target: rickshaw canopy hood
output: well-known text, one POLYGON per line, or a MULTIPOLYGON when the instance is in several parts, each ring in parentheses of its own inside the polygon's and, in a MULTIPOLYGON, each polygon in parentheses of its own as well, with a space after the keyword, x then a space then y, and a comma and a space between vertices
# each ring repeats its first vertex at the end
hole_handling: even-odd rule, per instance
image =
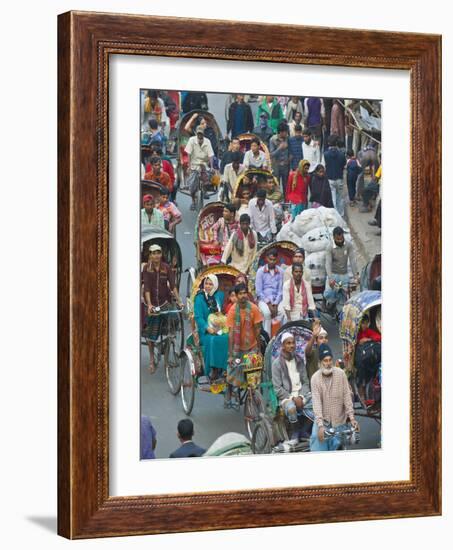
POLYGON ((339 334, 342 339, 352 343, 356 342, 361 320, 366 312, 377 306, 381 305, 381 291, 371 291, 367 290, 359 293, 348 300, 344 306, 340 318, 339 334))

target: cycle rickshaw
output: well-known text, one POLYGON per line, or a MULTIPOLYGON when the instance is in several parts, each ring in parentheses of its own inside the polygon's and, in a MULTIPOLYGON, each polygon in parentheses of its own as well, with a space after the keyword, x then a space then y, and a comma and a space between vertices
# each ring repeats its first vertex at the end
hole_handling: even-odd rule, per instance
POLYGON ((213 241, 213 225, 222 217, 223 213, 224 203, 219 201, 208 203, 199 213, 195 227, 194 238, 194 243, 196 251, 197 267, 197 271, 206 267, 218 264, 222 256, 222 246, 213 241))
MULTIPOLYGON (((194 280, 190 296, 187 301, 189 318, 191 323, 192 332, 186 340, 185 346, 180 358, 182 384, 181 389, 182 406, 185 413, 190 416, 194 405, 196 389, 214 394, 221 394, 225 397, 228 390, 226 379, 210 382, 208 377, 204 375, 205 371, 203 359, 203 353, 195 321, 193 308, 196 295, 203 281, 208 274, 213 274, 217 276, 219 283, 219 288, 227 297, 229 290, 233 288, 238 279, 243 279, 244 275, 238 270, 230 266, 220 265, 204 269, 194 280)), ((261 396, 257 389, 260 383, 262 367, 262 358, 256 354, 244 355, 242 362, 237 363, 244 371, 245 383, 237 389, 237 408, 244 405, 244 418, 247 434, 252 437, 254 425, 259 419, 262 412, 264 411, 261 396)))
MULTIPOLYGON (((180 355, 184 347, 184 324, 183 311, 173 303, 164 308, 160 308, 154 315, 161 318, 159 338, 154 346, 154 363, 157 367, 163 355, 167 383, 171 392, 175 396, 180 390, 181 386, 180 355)), ((171 233, 163 229, 151 227, 144 230, 141 237, 142 247, 142 271, 148 259, 151 244, 158 244, 162 249, 162 261, 169 265, 174 274, 175 284, 179 291, 182 269, 182 257, 181 250, 177 241, 171 233)), ((141 312, 142 338, 142 344, 147 345, 146 336, 147 325, 151 320, 147 313, 142 288, 141 312)))
MULTIPOLYGON (((205 138, 210 139, 215 155, 215 160, 214 169, 223 153, 224 145, 221 131, 214 116, 207 111, 191 111, 183 116, 179 124, 177 140, 178 148, 178 152, 176 172, 176 184, 180 192, 190 196, 190 162, 189 155, 184 151, 189 139, 193 134, 185 129, 187 125, 196 113, 198 116, 198 120, 203 117, 207 123, 205 131, 205 138)), ((198 211, 203 207, 205 194, 209 197, 216 193, 220 182, 220 177, 216 169, 212 170, 206 165, 200 164, 197 168, 198 189, 196 206, 198 211)), ((193 132, 198 124, 195 120, 192 127, 193 132)))
POLYGON ((360 290, 381 290, 381 254, 379 253, 374 256, 372 260, 365 265, 360 275, 360 290))
POLYGON ((292 264, 292 260, 295 252, 298 248, 296 244, 290 241, 275 241, 264 246, 257 251, 249 270, 249 290, 253 295, 255 292, 255 287, 254 283, 258 269, 265 264, 266 255, 269 250, 275 250, 277 253, 277 264, 283 269, 289 269, 292 264))
MULTIPOLYGON (((303 437, 297 442, 291 442, 289 438, 289 423, 284 412, 281 408, 272 382, 272 362, 280 356, 282 346, 281 339, 283 333, 289 332, 294 336, 296 345, 296 353, 304 358, 306 345, 312 337, 311 322, 302 320, 286 323, 278 332, 267 345, 264 360, 264 366, 260 388, 264 404, 264 412, 261 416, 259 421, 255 423, 252 439, 252 450, 254 454, 267 454, 273 452, 304 452, 309 451, 309 437, 303 437)), ((310 427, 304 430, 311 433, 311 428, 314 417, 310 398, 305 405, 299 422, 307 422, 310 427)))
POLYGON ((380 357, 376 365, 376 372, 373 372, 366 384, 363 397, 358 390, 357 367, 357 356, 358 336, 361 322, 365 314, 370 318, 370 328, 380 333, 381 329, 381 291, 366 290, 358 293, 348 300, 344 306, 340 317, 339 334, 343 344, 343 359, 345 366, 345 371, 348 376, 349 382, 354 395, 354 399, 360 403, 360 410, 355 415, 370 417, 380 423, 381 415, 381 372, 380 357))

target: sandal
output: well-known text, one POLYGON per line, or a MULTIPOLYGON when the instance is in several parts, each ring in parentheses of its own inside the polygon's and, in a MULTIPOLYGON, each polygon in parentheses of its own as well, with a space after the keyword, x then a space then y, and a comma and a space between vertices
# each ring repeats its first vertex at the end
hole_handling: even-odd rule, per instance
POLYGON ((155 373, 156 372, 156 368, 153 362, 150 362, 148 369, 148 370, 151 375, 155 373))

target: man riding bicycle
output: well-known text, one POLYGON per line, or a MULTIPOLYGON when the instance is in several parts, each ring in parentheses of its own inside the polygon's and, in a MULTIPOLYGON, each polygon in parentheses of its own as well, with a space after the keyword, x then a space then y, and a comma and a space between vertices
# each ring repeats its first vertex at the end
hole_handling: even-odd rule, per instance
POLYGON ((206 172, 206 168, 209 164, 210 169, 213 170, 214 152, 210 140, 205 137, 203 128, 199 125, 196 130, 196 135, 189 138, 186 146, 185 151, 189 156, 190 173, 188 179, 188 185, 192 199, 191 210, 196 210, 196 203, 197 193, 200 187, 200 178, 203 172, 206 172))
POLYGON ((356 284, 359 276, 352 242, 346 242, 344 235, 344 231, 342 227, 338 226, 333 229, 333 238, 334 242, 326 249, 326 271, 327 275, 324 295, 327 310, 332 311, 341 296, 342 289, 347 290, 350 283, 356 284), (350 263, 353 277, 351 282, 348 272, 348 259, 350 263))

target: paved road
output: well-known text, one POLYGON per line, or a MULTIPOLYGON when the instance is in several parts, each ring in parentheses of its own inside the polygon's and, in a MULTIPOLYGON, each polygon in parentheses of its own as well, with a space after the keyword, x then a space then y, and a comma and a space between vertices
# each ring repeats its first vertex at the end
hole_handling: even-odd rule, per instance
MULTIPOLYGON (((150 375, 147 370, 148 360, 148 351, 146 346, 141 347, 141 413, 149 416, 158 433, 158 444, 156 450, 156 458, 166 458, 179 444, 176 434, 176 427, 179 420, 185 417, 180 396, 172 397, 167 385, 162 360, 156 374, 150 375)), ((194 408, 191 417, 195 426, 195 442, 207 449, 219 435, 232 431, 245 434, 245 429, 242 411, 224 410, 223 405, 223 396, 197 391, 194 408)), ((190 198, 179 193, 177 199, 184 219, 177 229, 177 238, 182 251, 184 270, 195 264, 194 247, 194 230, 196 214, 189 210, 190 198)), ((379 427, 375 421, 365 418, 360 421, 362 430, 361 441, 355 448, 376 448, 379 440, 379 427)), ((224 131, 226 127, 224 116, 225 97, 217 94, 208 94, 209 106, 224 131)), ((336 357, 340 357, 342 349, 336 324, 322 321, 329 334, 330 344, 336 357)), ((185 301, 187 274, 183 273, 180 291, 185 301)))

